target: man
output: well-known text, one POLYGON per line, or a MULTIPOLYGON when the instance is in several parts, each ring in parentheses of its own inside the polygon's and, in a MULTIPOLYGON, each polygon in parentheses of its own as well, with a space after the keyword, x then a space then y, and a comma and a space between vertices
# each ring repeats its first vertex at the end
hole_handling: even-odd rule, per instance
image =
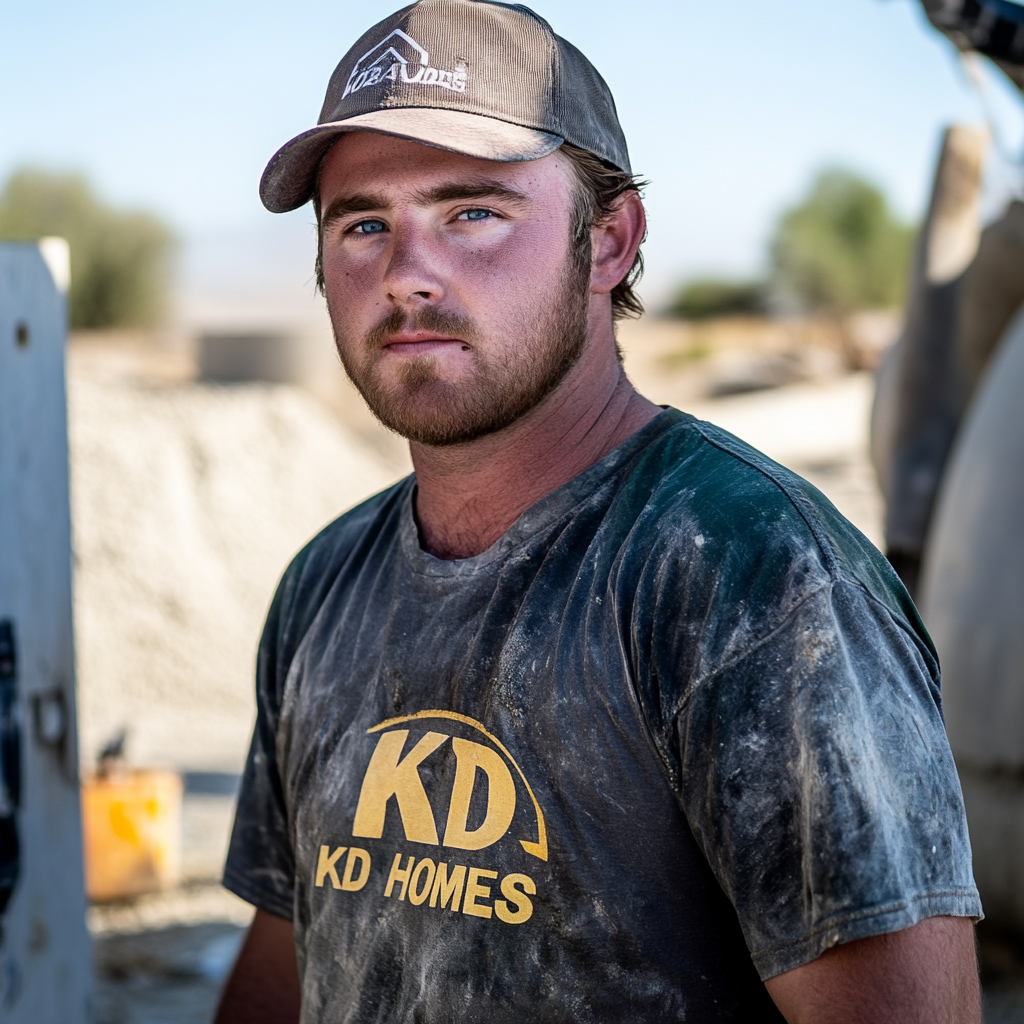
POLYGON ((649 403, 632 388, 617 357, 613 318, 631 307, 645 219, 610 93, 586 59, 527 9, 475 0, 420 0, 364 34, 334 72, 319 125, 286 145, 269 164, 261 190, 267 206, 281 212, 313 199, 320 227, 319 269, 343 365, 377 417, 409 439, 416 474, 339 518, 295 558, 272 605, 259 655, 257 719, 224 880, 258 911, 223 997, 218 1021, 928 1021, 980 1021, 971 920, 979 917, 960 793, 940 719, 936 656, 907 596, 878 553, 811 487, 715 427, 649 403))

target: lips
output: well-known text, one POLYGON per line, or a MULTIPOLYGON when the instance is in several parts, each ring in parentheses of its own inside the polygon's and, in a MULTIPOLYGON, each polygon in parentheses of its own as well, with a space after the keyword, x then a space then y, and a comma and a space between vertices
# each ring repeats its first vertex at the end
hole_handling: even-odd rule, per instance
POLYGON ((442 350, 455 346, 461 349, 465 346, 465 342, 460 339, 436 334, 425 331, 401 332, 390 336, 383 344, 384 349, 392 353, 400 355, 418 355, 442 350))

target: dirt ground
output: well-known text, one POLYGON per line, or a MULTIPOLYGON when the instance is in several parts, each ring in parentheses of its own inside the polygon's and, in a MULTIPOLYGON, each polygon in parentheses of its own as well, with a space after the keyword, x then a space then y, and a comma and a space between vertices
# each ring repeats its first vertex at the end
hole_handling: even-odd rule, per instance
MULTIPOLYGON (((625 326, 620 333, 626 368, 640 390, 657 402, 673 405, 722 426, 810 480, 875 543, 881 543, 882 505, 866 450, 872 388, 871 373, 844 373, 828 338, 791 325, 722 324, 696 329, 669 322, 648 321, 625 326)), ((90 909, 97 973, 96 1024, 204 1024, 211 1019, 220 990, 252 915, 252 909, 217 885, 231 821, 237 777, 227 772, 186 774, 183 831, 184 884, 175 891, 90 909)), ((1024 955, 1011 941, 985 936, 985 1024, 1024 1024, 1024 955)), ((144 345, 121 357, 119 379, 149 373, 144 345)), ((876 320, 865 327, 879 349, 894 331, 892 321, 876 320)), ((350 407, 340 420, 372 440, 374 427, 350 407)), ((102 377, 96 365, 107 366, 99 346, 81 355, 93 380, 102 377)), ((186 359, 171 366, 183 387, 191 372, 186 359)))
POLYGON ((182 816, 183 882, 176 890, 89 908, 89 921, 96 967, 95 1024, 209 1024, 220 992, 253 915, 253 908, 222 888, 219 883, 232 820, 238 777, 230 774, 186 774, 182 816))

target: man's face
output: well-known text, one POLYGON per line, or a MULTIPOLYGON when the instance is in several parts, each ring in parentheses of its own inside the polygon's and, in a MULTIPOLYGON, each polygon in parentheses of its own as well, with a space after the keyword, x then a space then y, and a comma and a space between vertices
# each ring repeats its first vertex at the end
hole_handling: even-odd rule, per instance
POLYGON ((326 296, 340 356, 348 374, 376 416, 390 428, 412 440, 433 446, 466 442, 504 428, 542 401, 564 378, 586 347, 590 273, 589 255, 574 253, 569 240, 574 182, 571 165, 559 154, 524 163, 496 163, 467 157, 386 136, 357 132, 342 136, 325 159, 321 172, 322 258, 326 296))

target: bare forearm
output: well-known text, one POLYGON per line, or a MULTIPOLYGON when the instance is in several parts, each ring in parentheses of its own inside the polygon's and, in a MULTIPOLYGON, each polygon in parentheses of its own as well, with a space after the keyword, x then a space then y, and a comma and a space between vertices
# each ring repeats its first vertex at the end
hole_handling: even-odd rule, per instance
POLYGON ((838 945, 808 964, 765 982, 768 991, 790 1024, 981 1024, 980 992, 973 923, 965 918, 939 917, 927 919, 905 930, 838 945))
POLYGON ((300 1013, 300 988, 294 945, 294 931, 291 923, 258 910, 221 997, 214 1024, 298 1024, 300 1013))

